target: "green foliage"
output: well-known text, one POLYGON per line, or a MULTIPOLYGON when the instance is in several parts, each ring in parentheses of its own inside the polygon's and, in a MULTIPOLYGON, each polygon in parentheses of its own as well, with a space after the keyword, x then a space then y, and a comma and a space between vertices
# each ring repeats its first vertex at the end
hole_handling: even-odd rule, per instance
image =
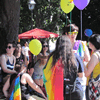
MULTIPOLYGON (((36 4, 34 9, 33 12, 33 20, 32 18, 33 24, 33 28, 39 28, 44 29, 48 31, 54 32, 56 33, 61 30, 65 23, 60 19, 61 14, 62 15, 65 16, 65 14, 60 8, 60 0, 35 0, 36 4)), ((25 32, 26 31, 31 30, 31 12, 28 8, 27 0, 21 0, 21 7, 20 22, 20 31, 19 33, 25 32)))
MULTIPOLYGON (((39 28, 56 33, 60 33, 62 32, 62 28, 66 23, 66 14, 61 10, 60 5, 60 0, 35 0, 36 3, 35 8, 33 11, 33 28, 39 28)), ((83 39, 86 40, 87 38, 84 34, 84 30, 87 28, 89 28, 93 30, 93 32, 99 33, 100 19, 100 4, 99 0, 90 0, 90 2, 88 6, 82 11, 82 26, 83 30, 82 31, 83 35, 83 39)), ((19 33, 22 33, 26 31, 31 30, 31 12, 28 8, 27 0, 21 0, 21 6, 20 23, 20 29, 19 33)), ((74 8, 72 12, 72 23, 75 23, 78 27, 79 25, 79 29, 80 29, 80 10, 75 7, 74 8)), ((78 39, 80 39, 80 30, 79 30, 78 39)), ((69 18, 70 20, 70 14, 67 14, 67 15, 69 18)), ((69 24, 68 20, 67 19, 67 24, 69 24)))

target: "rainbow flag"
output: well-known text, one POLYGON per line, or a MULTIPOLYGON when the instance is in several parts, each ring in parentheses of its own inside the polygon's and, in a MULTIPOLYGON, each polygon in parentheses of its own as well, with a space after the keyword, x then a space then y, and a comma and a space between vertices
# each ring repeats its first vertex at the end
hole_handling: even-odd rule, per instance
POLYGON ((18 75, 12 82, 11 87, 9 91, 10 97, 7 99, 5 100, 21 100, 21 95, 20 82, 20 75, 18 75))
POLYGON ((52 67, 52 64, 53 58, 51 55, 50 59, 49 59, 47 64, 43 70, 43 80, 45 87, 48 99, 49 100, 64 100, 63 93, 63 80, 64 82, 63 75, 63 69, 60 58, 56 63, 55 66, 52 67))
POLYGON ((76 50, 77 55, 81 57, 85 56, 84 55, 85 49, 85 43, 83 41, 79 40, 77 40, 74 45, 73 49, 76 50))

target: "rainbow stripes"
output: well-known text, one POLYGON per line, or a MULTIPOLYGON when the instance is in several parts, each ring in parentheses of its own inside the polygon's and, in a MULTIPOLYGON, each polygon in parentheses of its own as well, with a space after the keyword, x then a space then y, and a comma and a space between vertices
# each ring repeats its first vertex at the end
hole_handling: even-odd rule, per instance
POLYGON ((52 64, 53 58, 51 55, 50 59, 49 59, 47 64, 43 70, 43 74, 44 72, 43 77, 43 81, 45 85, 47 95, 48 99, 49 100, 63 100, 64 99, 63 94, 63 67, 62 66, 60 58, 56 63, 55 66, 52 67, 52 64))
POLYGON ((77 55, 81 57, 84 57, 85 47, 85 43, 83 41, 79 40, 77 40, 74 45, 73 49, 76 50, 77 55))
POLYGON ((11 95, 9 99, 10 100, 21 100, 21 95, 20 82, 20 76, 18 75, 13 81, 12 83, 10 93, 11 91, 11 95))

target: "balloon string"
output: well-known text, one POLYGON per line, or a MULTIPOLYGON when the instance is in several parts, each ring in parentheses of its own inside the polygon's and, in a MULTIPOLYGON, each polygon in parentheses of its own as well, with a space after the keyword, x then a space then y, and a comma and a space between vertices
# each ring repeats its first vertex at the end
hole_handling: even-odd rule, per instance
POLYGON ((81 41, 82 39, 82 10, 80 10, 80 17, 81 25, 80 23, 81 29, 81 41))
MULTIPOLYGON (((70 24, 71 24, 72 16, 72 12, 70 12, 70 24)), ((70 27, 70 33, 71 31, 71 26, 70 27)))
POLYGON ((66 15, 66 27, 67 25, 67 13, 66 15))

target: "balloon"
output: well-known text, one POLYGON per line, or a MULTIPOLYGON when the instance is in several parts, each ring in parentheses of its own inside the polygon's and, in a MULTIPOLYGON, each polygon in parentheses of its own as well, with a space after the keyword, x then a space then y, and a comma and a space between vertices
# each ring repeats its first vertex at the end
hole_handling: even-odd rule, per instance
POLYGON ((93 33, 91 29, 85 29, 84 34, 88 37, 90 37, 92 34, 93 33))
POLYGON ((89 4, 90 0, 73 0, 74 3, 76 7, 80 10, 82 10, 89 4))
POLYGON ((66 13, 68 13, 72 11, 74 7, 74 4, 72 0, 61 0, 60 5, 61 5, 61 9, 66 13))
POLYGON ((41 42, 39 40, 35 39, 34 39, 30 41, 29 46, 30 52, 35 55, 37 55, 41 52, 42 46, 41 42))
POLYGON ((68 1, 73 2, 73 0, 70 0, 68 1))

